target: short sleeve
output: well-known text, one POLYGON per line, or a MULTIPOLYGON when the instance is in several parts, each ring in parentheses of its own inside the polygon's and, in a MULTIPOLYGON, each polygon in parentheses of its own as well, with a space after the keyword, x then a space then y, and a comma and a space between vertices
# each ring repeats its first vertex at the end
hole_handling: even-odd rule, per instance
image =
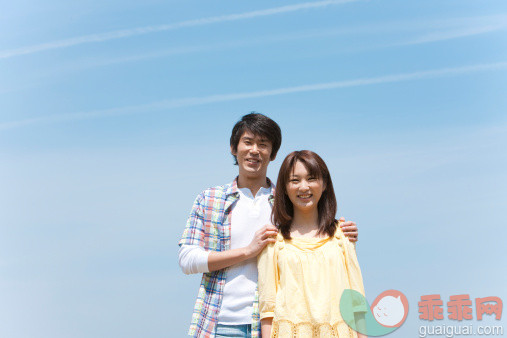
MULTIPOLYGON (((338 225, 336 232, 337 232, 336 237, 343 243, 346 267, 347 269, 350 288, 360 293, 365 296, 362 274, 359 265, 356 253, 355 245, 351 242, 348 239, 343 233, 340 227, 338 225)), ((353 305, 353 312, 368 312, 368 306, 364 298, 361 299, 357 298, 353 305)))
POLYGON ((267 245, 258 257, 258 277, 259 299, 259 307, 260 319, 274 317, 274 313, 279 280, 278 276, 276 243, 272 243, 267 245))

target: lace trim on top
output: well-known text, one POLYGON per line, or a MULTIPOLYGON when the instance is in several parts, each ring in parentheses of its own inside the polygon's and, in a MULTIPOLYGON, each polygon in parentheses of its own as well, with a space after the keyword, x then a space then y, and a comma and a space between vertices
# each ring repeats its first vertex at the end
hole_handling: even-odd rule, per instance
POLYGON ((338 322, 333 325, 326 323, 317 324, 309 322, 294 323, 291 321, 282 319, 280 320, 273 320, 271 338, 346 338, 357 338, 356 332, 349 327, 345 322, 338 322))

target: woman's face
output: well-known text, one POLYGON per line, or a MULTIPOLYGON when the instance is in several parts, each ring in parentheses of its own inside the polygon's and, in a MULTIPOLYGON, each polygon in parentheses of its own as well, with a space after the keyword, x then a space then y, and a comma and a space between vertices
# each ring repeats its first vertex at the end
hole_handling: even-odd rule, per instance
POLYGON ((317 208, 318 203, 324 190, 324 185, 322 179, 312 176, 305 167, 302 162, 298 161, 295 164, 293 171, 289 177, 289 180, 286 186, 287 194, 293 205, 295 210, 297 209, 301 211, 310 211, 315 208, 317 208))

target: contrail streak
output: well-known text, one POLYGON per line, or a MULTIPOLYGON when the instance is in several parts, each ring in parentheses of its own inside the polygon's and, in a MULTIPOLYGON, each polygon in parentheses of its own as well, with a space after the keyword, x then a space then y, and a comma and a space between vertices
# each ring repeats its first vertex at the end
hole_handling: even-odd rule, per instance
POLYGON ((0 130, 9 129, 37 123, 45 123, 88 118, 139 113, 144 113, 148 112, 214 103, 281 95, 306 92, 318 91, 352 87, 408 81, 458 75, 484 71, 503 70, 507 69, 507 62, 501 62, 497 63, 482 64, 467 66, 415 72, 349 80, 297 86, 241 93, 221 94, 197 97, 192 97, 160 101, 147 104, 75 113, 53 115, 41 117, 8 122, 0 123, 0 130))
POLYGON ((60 71, 73 71, 91 68, 164 57, 181 54, 187 54, 238 48, 248 46, 326 37, 376 32, 407 31, 427 27, 436 26, 439 30, 398 42, 374 44, 368 44, 368 46, 342 49, 341 52, 352 53, 391 47, 413 45, 449 40, 494 32, 507 29, 507 15, 467 18, 456 18, 447 20, 418 22, 403 22, 324 30, 312 30, 288 34, 264 36, 256 38, 247 39, 211 44, 192 45, 141 54, 82 61, 65 65, 59 65, 55 70, 60 71), (457 25, 466 27, 451 27, 457 25))
POLYGON ((0 51, 0 59, 4 59, 22 55, 31 54, 43 51, 64 48, 89 43, 99 42, 148 34, 150 33, 174 30, 182 28, 208 25, 218 23, 235 21, 253 18, 273 15, 298 11, 307 9, 318 8, 358 1, 360 0, 324 0, 326 1, 309 2, 248 12, 190 20, 171 24, 141 27, 129 29, 119 30, 70 38, 51 42, 8 50, 0 51))

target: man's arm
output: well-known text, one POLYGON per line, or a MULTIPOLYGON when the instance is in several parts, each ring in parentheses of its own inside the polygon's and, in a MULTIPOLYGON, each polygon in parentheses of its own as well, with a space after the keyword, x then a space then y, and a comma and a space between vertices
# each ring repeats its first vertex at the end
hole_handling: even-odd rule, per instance
POLYGON ((342 231, 345 236, 348 237, 349 241, 354 243, 358 241, 358 229, 356 223, 352 221, 345 221, 345 218, 341 217, 338 222, 342 222, 340 225, 342 231))
MULTIPOLYGON (((258 255, 267 244, 276 241, 274 237, 277 233, 277 229, 272 225, 266 225, 256 233, 252 241, 247 247, 220 252, 214 251, 192 250, 190 257, 201 256, 197 260, 202 262, 203 255, 207 255, 208 268, 209 272, 226 268, 250 258, 258 255)), ((180 247, 179 257, 181 269, 186 273, 196 273, 197 269, 193 269, 191 264, 182 265, 182 257, 186 253, 180 248, 184 246, 199 247, 203 248, 205 235, 204 216, 204 205, 205 195, 203 191, 195 200, 183 234, 179 243, 180 247)), ((197 264, 199 266, 199 272, 208 272, 203 270, 203 264, 197 264)), ((183 263, 190 261, 191 262, 196 260, 190 259, 183 259, 183 263)))
POLYGON ((267 244, 276 242, 276 236, 278 232, 277 228, 272 225, 266 225, 255 233, 254 237, 251 242, 247 247, 240 248, 219 252, 213 251, 208 254, 208 268, 210 272, 226 268, 233 265, 240 263, 247 259, 255 257, 262 251, 267 244))
POLYGON ((197 245, 181 245, 178 253, 179 263, 180 267, 185 274, 192 274, 209 272, 208 267, 208 258, 209 252, 206 251, 201 247, 197 245))

